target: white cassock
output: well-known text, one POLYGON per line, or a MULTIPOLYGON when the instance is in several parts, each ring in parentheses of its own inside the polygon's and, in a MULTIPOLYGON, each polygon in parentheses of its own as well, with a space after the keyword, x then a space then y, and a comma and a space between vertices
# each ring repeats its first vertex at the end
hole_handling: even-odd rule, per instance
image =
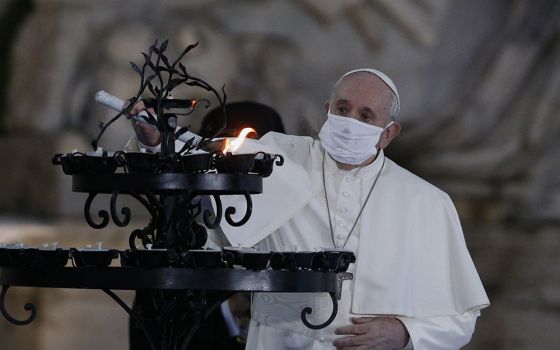
MULTIPOLYGON (((308 319, 315 324, 326 322, 332 311, 332 301, 327 293, 255 293, 252 308, 252 320, 246 349, 334 349, 335 328, 351 324, 350 317, 377 316, 394 316, 401 320, 410 334, 409 348, 420 350, 458 349, 470 340, 480 309, 488 306, 489 302, 466 246, 457 213, 448 195, 394 163, 381 152, 373 164, 349 171, 340 170, 329 156, 325 156, 319 141, 306 137, 269 133, 258 140, 247 140, 237 153, 264 151, 283 155, 286 161, 284 167, 276 167, 270 177, 264 179, 263 194, 253 195, 253 212, 248 224, 234 228, 223 221, 222 230, 232 245, 252 246, 257 244, 261 249, 279 251, 296 247, 300 250, 313 250, 317 248, 343 248, 354 252, 358 259, 348 270, 355 275, 353 280, 344 282, 338 313, 333 323, 322 330, 310 330, 302 323, 300 315, 303 308, 312 306, 313 312, 308 319), (378 174, 379 178, 352 233, 352 227, 378 174), (331 233, 323 183, 323 168, 333 233, 331 233)), ((223 206, 236 206, 240 216, 244 214, 244 198, 236 196, 222 196, 223 206)))

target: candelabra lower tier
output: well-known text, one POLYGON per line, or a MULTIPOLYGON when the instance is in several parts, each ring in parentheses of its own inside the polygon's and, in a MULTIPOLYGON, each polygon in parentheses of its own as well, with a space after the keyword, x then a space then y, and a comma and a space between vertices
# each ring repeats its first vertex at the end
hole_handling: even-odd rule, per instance
POLYGON ((206 269, 122 267, 58 267, 46 268, 14 267, 1 267, 0 272, 0 282, 2 289, 0 296, 0 311, 9 322, 18 325, 27 325, 35 319, 37 312, 35 305, 28 303, 23 307, 31 313, 26 320, 15 319, 8 312, 5 305, 5 297, 9 288, 15 286, 58 288, 99 289, 103 291, 118 303, 131 317, 144 336, 151 349, 186 349, 190 340, 202 321, 222 302, 237 291, 268 292, 298 292, 329 293, 333 303, 333 312, 327 321, 318 325, 311 324, 305 317, 313 312, 310 307, 304 308, 301 313, 302 322, 309 328, 318 329, 328 326, 336 317, 343 281, 352 279, 352 274, 345 272, 315 271, 296 271, 232 269, 224 268, 206 269), (150 314, 134 311, 121 300, 112 290, 135 290, 149 295, 158 301, 159 307, 150 314), (154 318, 154 312, 158 317, 154 318))
POLYGON ((125 290, 150 289, 175 290, 185 289, 198 290, 247 291, 262 292, 322 292, 335 293, 338 300, 342 281, 352 279, 352 274, 345 272, 299 271, 288 271, 266 270, 255 271, 243 269, 230 269, 224 268, 208 269, 118 267, 70 267, 42 269, 38 268, 26 268, 4 267, 0 269, 0 281, 1 285, 58 288, 110 289, 125 290))

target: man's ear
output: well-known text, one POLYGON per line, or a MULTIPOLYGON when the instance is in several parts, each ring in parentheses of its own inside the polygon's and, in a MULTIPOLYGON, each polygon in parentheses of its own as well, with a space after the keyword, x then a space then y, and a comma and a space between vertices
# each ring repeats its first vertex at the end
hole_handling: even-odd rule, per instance
POLYGON ((329 112, 329 108, 330 106, 329 101, 325 101, 324 105, 325 113, 328 113, 329 112))
POLYGON ((388 127, 382 134, 380 140, 378 144, 379 149, 383 149, 387 147, 400 133, 401 129, 401 127, 400 123, 395 121, 395 122, 388 127))

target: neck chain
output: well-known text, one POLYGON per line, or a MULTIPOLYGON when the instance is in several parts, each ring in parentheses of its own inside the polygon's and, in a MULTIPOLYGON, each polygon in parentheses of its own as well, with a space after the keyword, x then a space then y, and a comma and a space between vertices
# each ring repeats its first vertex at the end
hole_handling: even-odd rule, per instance
MULTIPOLYGON (((384 168, 385 160, 384 156, 383 161, 381 168, 377 174, 371 187, 362 206, 361 207, 356 219, 354 222, 350 231, 348 234, 346 239, 341 247, 344 248, 353 232, 354 229, 357 224, 375 186, 384 168)), ((326 154, 323 150, 322 175, 323 185, 325 198, 327 209, 329 224, 333 245, 336 249, 337 246, 335 240, 331 217, 325 179, 325 162, 326 154)))

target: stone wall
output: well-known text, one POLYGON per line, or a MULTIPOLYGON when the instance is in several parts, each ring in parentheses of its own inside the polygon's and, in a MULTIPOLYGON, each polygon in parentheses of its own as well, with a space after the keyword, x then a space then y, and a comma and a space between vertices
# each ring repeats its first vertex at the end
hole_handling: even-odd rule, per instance
MULTIPOLYGON (((19 30, 13 53, 5 135, 0 141, 4 149, 16 150, 18 157, 4 156, 4 163, 17 159, 2 176, 0 210, 30 214, 67 216, 81 213, 83 198, 72 194, 57 170, 45 165, 54 150, 67 151, 77 147, 84 149, 96 133, 99 120, 107 120, 112 113, 93 103, 93 95, 100 88, 126 98, 134 93, 138 82, 127 61, 140 59, 139 52, 146 49, 156 38, 170 38, 170 49, 177 52, 187 44, 200 40, 200 45, 186 61, 188 68, 218 87, 225 82, 230 101, 250 99, 269 104, 281 113, 289 133, 316 135, 324 119, 323 104, 334 81, 346 70, 363 66, 377 67, 388 73, 398 85, 402 99, 401 120, 404 131, 388 152, 392 158, 450 193, 460 212, 469 246, 494 306, 485 311, 469 349, 521 349, 554 348, 560 344, 559 332, 550 332, 560 321, 558 309, 560 279, 558 261, 560 214, 559 137, 560 33, 560 3, 553 0, 453 0, 287 0, 137 1, 35 0, 34 11, 19 30), (33 176, 24 176, 31 163, 37 170, 33 176)), ((121 148, 130 131, 125 120, 112 127, 100 144, 106 149, 121 148)), ((200 118, 183 121, 196 127, 200 118)))

